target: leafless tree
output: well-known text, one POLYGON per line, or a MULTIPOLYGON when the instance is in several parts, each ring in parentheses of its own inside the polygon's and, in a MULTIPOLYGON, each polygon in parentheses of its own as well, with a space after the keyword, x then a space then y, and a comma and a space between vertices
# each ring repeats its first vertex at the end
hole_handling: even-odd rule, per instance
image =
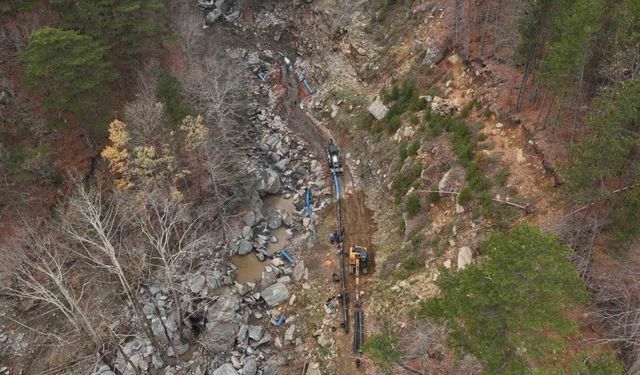
POLYGON ((191 301, 184 296, 189 293, 181 289, 181 284, 177 280, 182 275, 189 272, 193 260, 192 257, 202 242, 200 231, 203 221, 203 213, 196 217, 189 215, 186 205, 165 196, 156 196, 148 195, 145 200, 143 209, 139 210, 135 220, 145 240, 152 250, 149 260, 159 266, 164 283, 172 294, 177 314, 180 328, 182 328, 184 315, 182 305, 191 301))
POLYGON ((189 3, 181 2, 177 1, 172 8, 174 16, 173 18, 173 29, 178 39, 178 42, 186 61, 187 65, 191 65, 194 60, 200 56, 203 49, 203 39, 204 35, 203 26, 203 18, 196 8, 189 3))
POLYGON ((132 145, 138 146, 147 144, 151 141, 157 139, 161 133, 162 127, 165 121, 165 109, 163 104, 157 101, 156 96, 156 84, 154 71, 139 73, 138 93, 135 100, 127 104, 125 108, 125 122, 129 127, 132 145))
POLYGON ((598 280, 599 289, 594 295, 595 312, 597 320, 606 326, 607 330, 606 337, 600 341, 617 345, 620 349, 630 374, 638 373, 640 369, 640 282, 637 277, 640 270, 640 260, 636 258, 627 262, 614 273, 607 275, 605 280, 598 280))
POLYGON ((192 65, 184 78, 184 83, 188 100, 199 113, 203 114, 208 130, 208 137, 203 145, 202 150, 198 156, 207 173, 216 213, 221 222, 223 228, 228 228, 227 216, 236 203, 244 197, 246 176, 237 172, 243 170, 237 165, 242 158, 248 144, 246 137, 247 130, 240 120, 240 111, 244 102, 242 97, 241 70, 237 68, 237 64, 232 64, 218 56, 205 60, 202 64, 192 65))
MULTIPOLYGON (((71 324, 75 333, 79 335, 82 341, 90 344, 100 361, 106 365, 116 374, 120 374, 114 363, 114 356, 108 349, 111 339, 98 331, 104 326, 104 320, 100 319, 98 314, 91 313, 88 309, 89 304, 85 295, 86 289, 93 280, 86 280, 81 286, 73 288, 68 281, 70 276, 77 271, 73 265, 67 265, 56 244, 56 239, 47 234, 39 236, 32 233, 29 239, 32 251, 31 255, 18 262, 13 271, 14 281, 7 290, 8 294, 24 299, 42 303, 51 306, 63 315, 67 322, 71 324)), ((123 358, 128 359, 122 351, 123 358)), ((118 345, 116 350, 121 350, 118 345)), ((48 336, 54 335, 48 332, 48 336)))
POLYGON ((106 200, 99 188, 88 188, 80 185, 68 201, 68 208, 65 219, 61 224, 61 230, 72 241, 69 249, 90 264, 104 270, 116 278, 122 292, 126 297, 136 318, 144 330, 148 339, 156 349, 161 349, 154 335, 150 323, 143 312, 137 297, 137 289, 141 280, 127 273, 127 266, 129 262, 133 263, 140 255, 136 253, 133 247, 128 247, 125 240, 121 235, 123 229, 117 202, 106 200))

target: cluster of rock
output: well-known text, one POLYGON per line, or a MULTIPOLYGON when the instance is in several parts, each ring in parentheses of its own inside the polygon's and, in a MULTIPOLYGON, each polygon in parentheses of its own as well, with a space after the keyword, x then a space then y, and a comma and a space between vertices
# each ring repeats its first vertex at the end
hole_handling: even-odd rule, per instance
MULTIPOLYGON (((166 374, 174 374, 186 371, 193 374, 237 375, 276 374, 279 366, 285 365, 293 358, 275 349, 290 348, 303 352, 303 338, 296 334, 295 315, 286 316, 283 304, 295 304, 296 295, 290 293, 289 286, 296 282, 304 282, 308 274, 303 262, 297 259, 295 246, 289 249, 295 263, 286 262, 268 249, 268 244, 279 240, 273 232, 285 226, 289 235, 309 233, 305 220, 304 197, 305 188, 311 188, 314 196, 314 209, 319 209, 329 203, 332 191, 325 185, 323 167, 307 149, 306 143, 290 130, 276 113, 278 98, 271 82, 257 79, 251 91, 250 109, 253 113, 252 122, 258 141, 249 156, 250 169, 255 177, 254 191, 248 203, 248 209, 234 225, 235 230, 226 244, 219 244, 210 257, 198 257, 198 263, 188 275, 177 280, 178 302, 174 301, 175 294, 166 288, 152 286, 141 290, 142 309, 151 325, 154 337, 164 348, 160 354, 149 340, 138 338, 127 341, 116 360, 118 369, 125 375, 161 369, 166 374), (242 284, 234 281, 235 266, 224 259, 229 255, 249 255, 252 251, 261 260, 269 260, 258 281, 242 284), (296 202, 293 212, 277 207, 263 208, 263 198, 277 194, 296 202)), ((226 51, 233 58, 237 58, 254 73, 272 71, 273 53, 268 51, 259 54, 241 50, 226 51)), ((113 374, 105 365, 97 374, 113 374)))
POLYGON ((239 19, 240 15, 240 9, 236 0, 197 0, 198 6, 206 13, 205 20, 209 23, 213 23, 219 20, 223 19, 229 22, 233 22, 239 19))

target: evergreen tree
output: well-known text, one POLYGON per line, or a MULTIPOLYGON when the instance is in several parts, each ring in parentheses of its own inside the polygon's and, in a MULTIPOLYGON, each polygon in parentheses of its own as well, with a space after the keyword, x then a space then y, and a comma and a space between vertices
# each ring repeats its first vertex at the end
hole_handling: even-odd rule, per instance
POLYGON ((536 367, 542 373, 557 373, 562 369, 561 358, 568 354, 563 350, 564 336, 577 333, 575 323, 563 317, 561 312, 586 301, 587 295, 573 266, 567 258, 571 250, 562 246, 552 237, 541 233, 535 228, 525 225, 521 225, 507 233, 492 233, 483 244, 482 251, 490 257, 480 265, 472 265, 455 273, 444 268, 437 282, 443 297, 430 299, 422 302, 417 317, 434 319, 449 326, 452 344, 474 354, 483 364, 487 374, 526 374, 536 367))
POLYGON ((640 147, 640 77, 630 82, 620 84, 616 87, 602 92, 594 102, 594 110, 587 123, 589 133, 581 138, 579 143, 571 149, 570 162, 566 171, 567 189, 574 201, 585 203, 606 198, 612 203, 611 210, 613 221, 613 227, 618 239, 622 240, 639 233, 640 211, 640 187, 636 187, 640 180, 640 164, 638 163, 640 147), (628 190, 619 191, 628 187, 635 187, 628 190))
POLYGON ((25 82, 31 89, 40 93, 43 97, 43 104, 46 110, 56 111, 58 115, 67 114, 80 114, 96 103, 100 95, 104 95, 107 91, 107 82, 115 78, 115 74, 104 57, 105 49, 88 36, 80 35, 73 31, 67 31, 54 28, 44 28, 36 31, 30 36, 28 50, 21 55, 27 65, 24 77, 25 82))
POLYGON ((54 8, 59 12, 61 26, 66 29, 72 29, 82 34, 89 35, 109 48, 109 55, 114 57, 118 60, 130 60, 138 56, 143 48, 152 48, 160 43, 160 35, 165 28, 164 9, 163 1, 158 0, 53 0, 54 8))

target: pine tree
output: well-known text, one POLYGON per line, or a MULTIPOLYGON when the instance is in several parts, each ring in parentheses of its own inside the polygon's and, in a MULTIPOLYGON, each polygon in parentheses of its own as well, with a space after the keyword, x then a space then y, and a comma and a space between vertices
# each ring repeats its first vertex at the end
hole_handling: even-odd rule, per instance
POLYGON ((54 0, 53 4, 60 14, 62 27, 66 29, 72 29, 82 34, 88 35, 108 47, 110 56, 114 56, 118 60, 129 62, 139 55, 143 48, 151 48, 159 44, 161 38, 160 34, 164 31, 165 25, 163 1, 158 0, 54 0))
POLYGON ((30 37, 27 51, 21 56, 27 64, 24 79, 29 88, 41 94, 45 109, 56 112, 59 116, 65 114, 80 114, 98 102, 99 97, 108 91, 107 83, 115 78, 115 74, 104 57, 105 49, 88 36, 80 35, 73 31, 67 31, 54 28, 43 28, 34 32, 30 37))

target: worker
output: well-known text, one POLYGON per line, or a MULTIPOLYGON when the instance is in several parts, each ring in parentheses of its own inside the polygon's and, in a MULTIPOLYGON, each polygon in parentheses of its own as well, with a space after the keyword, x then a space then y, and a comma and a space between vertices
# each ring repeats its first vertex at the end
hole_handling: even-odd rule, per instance
POLYGON ((357 368, 359 369, 361 366, 361 360, 358 358, 357 357, 355 361, 356 367, 357 368))

